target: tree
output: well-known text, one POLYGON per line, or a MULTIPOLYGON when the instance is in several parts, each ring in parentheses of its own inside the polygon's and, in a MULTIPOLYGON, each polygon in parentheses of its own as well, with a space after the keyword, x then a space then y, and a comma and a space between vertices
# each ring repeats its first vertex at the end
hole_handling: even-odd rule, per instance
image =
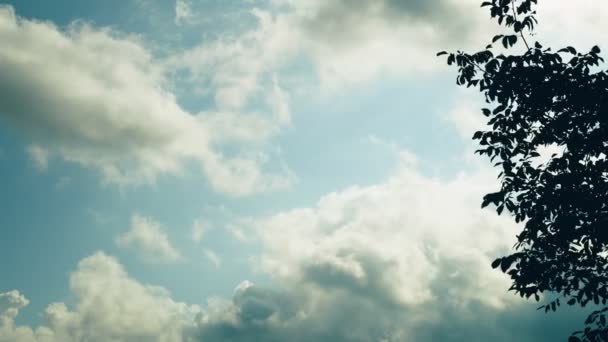
MULTIPOLYGON (((491 265, 509 275, 512 280, 511 290, 526 298, 534 297, 538 302, 542 293, 556 294, 556 299, 540 307, 546 312, 556 310, 565 304, 585 306, 590 303, 605 306, 608 299, 608 160, 608 73, 597 66, 604 62, 596 45, 590 51, 580 52, 570 46, 555 51, 531 40, 535 29, 537 0, 490 0, 481 4, 510 33, 495 36, 485 49, 471 54, 460 51, 453 53, 439 52, 447 57, 447 63, 458 68, 457 85, 476 88, 483 94, 487 107, 481 110, 488 120, 488 130, 476 132, 472 138, 480 144, 476 153, 487 156, 500 170, 500 189, 483 197, 482 207, 494 204, 499 215, 505 211, 523 226, 512 254, 496 259, 491 265), (543 149, 550 146, 559 151, 551 156, 543 156, 543 149)), ((572 333, 569 341, 608 341, 608 326, 606 320, 607 307, 588 315, 585 330, 572 333)))

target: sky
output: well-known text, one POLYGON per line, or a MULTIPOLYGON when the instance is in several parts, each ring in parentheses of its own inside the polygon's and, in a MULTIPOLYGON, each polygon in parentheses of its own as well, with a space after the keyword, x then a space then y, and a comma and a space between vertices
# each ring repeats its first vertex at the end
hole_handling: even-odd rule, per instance
MULTIPOLYGON (((482 49, 497 30, 477 0, 241 0, 17 0, 0 2, 0 173, 3 185, 0 195, 0 341, 164 341, 555 341, 580 328, 588 311, 571 308, 548 314, 535 311, 540 303, 526 301, 507 291, 510 279, 490 267, 492 260, 510 251, 519 228, 508 216, 497 216, 492 208, 480 209, 481 197, 497 187, 496 173, 487 160, 473 156, 472 133, 484 125, 479 94, 456 87, 454 74, 435 53, 441 50, 482 49)), ((608 3, 597 0, 540 2, 537 39, 554 46, 603 47, 608 3)))

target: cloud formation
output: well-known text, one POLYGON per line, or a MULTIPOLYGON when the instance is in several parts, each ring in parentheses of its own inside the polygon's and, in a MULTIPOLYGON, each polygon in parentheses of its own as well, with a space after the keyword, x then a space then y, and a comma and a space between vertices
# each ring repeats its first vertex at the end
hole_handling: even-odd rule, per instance
POLYGON ((9 298, 8 311, 3 304, 0 319, 0 341, 23 342, 65 342, 88 341, 93 342, 122 341, 126 342, 147 341, 177 342, 188 341, 184 337, 200 308, 173 301, 166 290, 160 287, 144 285, 129 277, 117 260, 103 253, 97 253, 80 261, 77 269, 70 277, 70 287, 76 303, 72 310, 65 303, 54 303, 48 306, 44 314, 45 325, 35 328, 15 326, 14 319, 18 310, 27 305, 27 300, 16 291, 0 294, 1 299, 9 298))
POLYGON ((193 15, 190 2, 189 0, 175 0, 175 18, 174 20, 176 25, 182 25, 183 23, 187 23, 192 19, 193 15))
POLYGON ((302 45, 302 52, 312 58, 322 85, 330 89, 337 89, 341 86, 355 82, 362 82, 382 76, 392 75, 411 76, 411 74, 437 70, 442 65, 431 60, 437 51, 452 48, 465 48, 480 40, 480 31, 485 33, 489 22, 474 0, 460 1, 452 0, 430 1, 415 0, 411 1, 391 0, 367 1, 360 0, 348 1, 341 0, 325 1, 315 0, 311 1, 275 0, 276 4, 290 9, 289 14, 283 17, 288 21, 292 32, 298 32, 293 38, 298 39, 302 45))
POLYGON ((11 341, 79 341, 86 337, 91 341, 240 341, 395 341, 399 342, 445 340, 550 341, 568 334, 580 320, 576 313, 566 312, 556 316, 539 315, 535 310, 507 292, 509 280, 489 267, 491 260, 511 247, 517 229, 508 218, 498 217, 489 210, 479 210, 479 196, 492 187, 494 174, 484 171, 462 174, 448 181, 425 177, 410 163, 406 163, 389 180, 372 186, 350 188, 323 196, 314 207, 291 210, 265 218, 245 220, 262 244, 262 254, 252 259, 256 267, 272 276, 274 287, 261 287, 246 281, 239 285, 231 299, 211 298, 201 307, 173 301, 165 289, 142 284, 128 276, 117 260, 102 253, 84 259, 70 278, 70 287, 76 300, 73 309, 62 303, 51 304, 46 310, 44 326, 34 328, 14 325, 14 317, 27 300, 15 291, 2 295, 1 306, 3 317, 0 336, 11 341), (544 327, 555 324, 554 319, 560 319, 560 328, 547 332, 544 327))
MULTIPOLYGON (((234 195, 241 195, 288 186, 292 176, 266 175, 261 169, 264 158, 247 153, 238 153, 233 157, 227 157, 220 152, 215 121, 210 115, 193 115, 180 107, 173 93, 167 90, 167 71, 137 38, 118 34, 108 29, 98 29, 82 23, 73 23, 64 32, 50 23, 18 18, 10 6, 0 6, 0 38, 7 47, 0 52, 0 120, 21 130, 36 147, 34 156, 37 163, 56 157, 99 171, 104 181, 122 186, 127 185, 152 183, 162 174, 183 174, 187 161, 197 161, 212 187, 219 191, 234 195)), ((229 122, 224 122, 223 132, 229 132, 240 117, 235 110, 229 122)), ((239 126, 236 130, 246 135, 247 127, 239 126)), ((282 105, 283 114, 289 107, 282 105)))
POLYGON ((405 162, 399 171, 385 182, 372 186, 350 188, 323 196, 315 206, 287 211, 267 218, 250 220, 250 224, 264 247, 262 255, 254 259, 259 268, 269 274, 282 290, 258 287, 246 282, 239 286, 232 301, 219 301, 203 315, 205 324, 199 327, 202 340, 225 341, 286 341, 470 341, 474 340, 521 341, 543 341, 569 334, 567 323, 550 334, 538 327, 553 324, 550 317, 539 315, 535 310, 507 292, 509 281, 504 275, 490 268, 491 261, 512 246, 517 228, 508 217, 500 217, 488 210, 479 210, 479 197, 493 187, 494 172, 482 171, 461 174, 449 181, 425 177, 409 162, 405 162))
POLYGON ((182 259, 180 252, 171 244, 166 233, 161 229, 160 224, 150 218, 141 216, 136 214, 132 216, 130 230, 117 236, 115 240, 116 244, 120 247, 134 250, 140 259, 146 262, 153 263, 173 263, 182 259))
MULTIPOLYGON (((567 320, 547 331, 553 316, 540 315, 505 292, 509 281, 488 267, 492 259, 511 246, 517 229, 509 219, 478 209, 481 195, 492 188, 494 174, 484 171, 464 173, 448 181, 425 176, 410 163, 405 163, 390 179, 372 186, 356 186, 321 197, 317 204, 247 221, 262 244, 263 252, 254 259, 256 267, 273 276, 276 288, 259 287, 246 281, 239 285, 231 299, 211 298, 204 308, 174 301, 166 289, 143 284, 129 276, 116 259, 100 252, 81 261, 69 281, 75 304, 55 303, 48 306, 42 327, 17 326, 14 318, 29 301, 16 290, 0 294, 0 341, 22 342, 135 341, 456 341, 478 340, 513 341, 551 341, 566 335, 580 320, 567 320)), ((308 13, 285 16, 257 13, 262 28, 246 38, 207 46, 181 57, 195 65, 202 57, 201 79, 208 79, 218 90, 215 99, 218 110, 200 119, 181 109, 170 92, 162 90, 163 72, 139 42, 84 26, 75 26, 65 33, 48 24, 16 19, 10 10, 0 11, 0 38, 12 37, 10 48, 0 51, 0 74, 16 84, 0 83, 1 89, 20 96, 19 88, 33 87, 32 94, 45 105, 13 103, 13 98, 0 96, 1 116, 29 133, 34 140, 48 143, 40 155, 50 154, 100 170, 108 181, 122 184, 143 179, 151 180, 161 173, 180 173, 184 159, 200 160, 211 182, 224 191, 240 193, 256 189, 264 175, 254 173, 237 174, 227 164, 239 169, 257 169, 258 161, 247 159, 227 160, 213 149, 214 144, 263 141, 289 122, 287 99, 276 78, 260 87, 272 66, 294 50, 290 37, 302 37, 324 78, 352 81, 366 79, 383 71, 411 71, 407 64, 427 56, 424 39, 440 34, 423 23, 441 24, 441 8, 452 9, 456 2, 377 1, 376 5, 355 0, 351 9, 342 1, 309 3, 308 13), (272 96, 265 97, 277 116, 269 122, 255 115, 241 120, 240 111, 258 91, 272 96), (48 64, 71 72, 64 77, 42 67, 42 59, 34 53, 46 34, 50 36, 48 64), (76 55, 85 60, 101 55, 100 66, 91 67, 68 61, 76 55), (20 79, 27 65, 40 73, 40 79, 20 79), (51 104, 62 108, 47 117, 51 104), (347 29, 360 24, 365 31, 347 29), (74 92, 59 93, 59 89, 72 88, 74 92), (89 113, 84 121, 77 113, 89 113), (59 95, 61 104, 50 101, 59 95), (94 94, 79 94, 93 88, 94 94), (130 98, 119 98, 123 90, 130 98), (145 102, 154 97, 154 105, 145 102)), ((117 239, 147 256, 168 261, 179 259, 179 254, 156 222, 135 215, 131 230, 117 239)), ((465 135, 479 123, 468 119, 458 126, 465 135)), ((204 229, 193 228, 193 240, 203 240, 204 229)), ((211 262, 222 262, 210 249, 204 252, 211 262)))

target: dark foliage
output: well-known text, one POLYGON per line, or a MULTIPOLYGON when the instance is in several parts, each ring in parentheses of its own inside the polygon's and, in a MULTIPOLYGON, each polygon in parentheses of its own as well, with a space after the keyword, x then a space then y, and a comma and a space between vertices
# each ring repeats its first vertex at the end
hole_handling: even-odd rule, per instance
MULTIPOLYGON (((608 299, 608 162, 606 148, 608 144, 608 73, 597 67, 604 62, 596 45, 589 51, 579 51, 570 46, 554 51, 531 39, 537 21, 535 17, 537 0, 494 0, 483 2, 481 6, 489 8, 491 16, 512 33, 495 36, 484 50, 471 54, 460 51, 455 53, 439 52, 447 57, 447 63, 458 68, 457 84, 477 88, 484 95, 487 106, 481 112, 488 118, 489 130, 476 132, 473 137, 480 145, 477 153, 488 156, 495 166, 501 168, 499 191, 484 196, 482 208, 493 203, 499 216, 504 210, 523 226, 512 254, 495 260, 491 265, 508 274, 512 280, 511 290, 525 298, 533 297, 538 301, 541 293, 557 294, 557 299, 539 308, 547 312, 556 310, 565 304, 585 306, 590 303, 605 305, 608 299), (559 147, 561 152, 545 158, 539 153, 547 146, 559 147)), ((591 313, 586 322, 585 330, 574 332, 569 341, 608 341, 608 326, 606 320, 608 308, 591 313)))

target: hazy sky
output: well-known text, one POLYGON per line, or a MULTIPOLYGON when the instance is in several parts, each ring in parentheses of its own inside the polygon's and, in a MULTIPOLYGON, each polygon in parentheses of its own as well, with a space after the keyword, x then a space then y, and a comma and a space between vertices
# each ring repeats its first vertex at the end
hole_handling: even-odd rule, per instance
MULTIPOLYGON (((55 0, 0 0, 0 203, 0 341, 163 341, 554 341, 581 327, 585 312, 571 309, 546 315, 535 310, 538 305, 507 293, 509 280, 489 267, 492 260, 512 247, 518 227, 507 218, 479 208, 483 194, 496 188, 495 174, 486 160, 473 157, 472 133, 483 125, 478 94, 457 88, 454 73, 435 54, 439 50, 483 48, 496 30, 477 0, 55 0)), ((567 44, 585 48, 605 42, 608 2, 597 0, 540 0, 538 38, 555 45, 567 44)))

